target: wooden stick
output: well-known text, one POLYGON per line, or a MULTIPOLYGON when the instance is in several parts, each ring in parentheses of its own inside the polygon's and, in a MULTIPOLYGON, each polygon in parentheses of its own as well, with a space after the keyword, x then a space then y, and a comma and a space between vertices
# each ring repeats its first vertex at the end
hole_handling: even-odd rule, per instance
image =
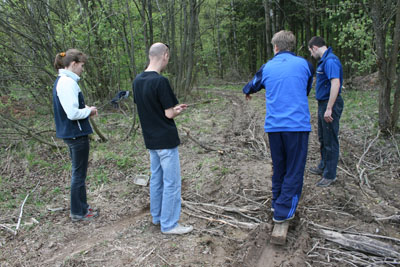
POLYGON ((185 132, 188 138, 197 144, 204 149, 210 151, 224 151, 222 150, 214 149, 201 143, 194 138, 190 135, 190 130, 184 127, 180 128, 185 132))
POLYGON ((210 218, 199 215, 193 214, 186 211, 182 211, 185 213, 189 215, 190 216, 196 217, 202 219, 207 220, 212 222, 216 222, 229 225, 233 227, 238 229, 239 227, 223 220, 210 218))
POLYGON ((361 233, 349 231, 345 231, 334 229, 334 228, 321 225, 311 222, 313 221, 308 221, 311 225, 324 229, 330 230, 344 232, 342 233, 347 233, 355 235, 359 235, 364 236, 377 238, 389 240, 394 241, 398 243, 400 243, 400 239, 395 238, 381 235, 370 234, 366 233, 361 233))
POLYGON ((366 252, 366 253, 379 256, 393 258, 400 258, 400 254, 395 247, 394 247, 381 241, 378 241, 368 237, 351 234, 343 234, 333 231, 320 229, 319 233, 326 239, 348 248, 358 251, 366 252))
POLYGON ((28 193, 23 202, 21 206, 21 209, 20 214, 18 220, 17 227, 16 225, 15 235, 17 235, 17 232, 20 226, 21 221, 23 213, 23 210, 25 203, 27 200, 30 194, 34 192, 38 186, 40 182, 40 180, 36 185, 34 189, 29 193, 28 193))
POLYGON ((97 124, 96 123, 92 117, 89 117, 89 119, 90 123, 94 130, 98 135, 102 141, 103 142, 107 142, 108 140, 102 133, 97 126, 97 124))
POLYGON ((7 225, 0 224, 0 227, 4 228, 6 230, 15 235, 17 234, 17 231, 15 231, 12 229, 6 226, 7 225))
POLYGON ((375 218, 376 221, 391 220, 395 221, 400 222, 400 215, 394 215, 386 217, 375 218))

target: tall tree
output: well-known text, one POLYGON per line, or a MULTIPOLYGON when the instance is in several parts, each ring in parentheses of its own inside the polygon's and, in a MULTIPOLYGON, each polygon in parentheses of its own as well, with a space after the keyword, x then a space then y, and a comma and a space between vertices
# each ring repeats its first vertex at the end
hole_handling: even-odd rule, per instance
POLYGON ((398 88, 395 94, 395 101, 393 105, 393 112, 392 114, 391 95, 392 90, 394 86, 397 77, 397 83, 400 78, 398 72, 396 76, 396 69, 399 57, 400 29, 400 0, 392 0, 380 1, 368 0, 369 12, 372 20, 375 38, 376 53, 379 79, 380 84, 379 103, 379 125, 381 130, 385 132, 391 130, 396 126, 399 115, 399 107, 400 103, 399 98, 399 90, 398 88), (392 39, 392 46, 388 48, 389 39, 392 39), (390 27, 394 27, 393 30, 389 31, 390 27), (393 23, 394 18, 395 18, 395 22, 393 23))

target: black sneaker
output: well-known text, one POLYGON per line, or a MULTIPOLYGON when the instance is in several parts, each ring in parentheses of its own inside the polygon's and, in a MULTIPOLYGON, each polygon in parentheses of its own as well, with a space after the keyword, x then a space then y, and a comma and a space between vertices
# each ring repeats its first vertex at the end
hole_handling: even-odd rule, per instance
POLYGON ((317 167, 315 168, 311 167, 310 169, 309 167, 309 172, 316 175, 321 175, 323 174, 323 170, 322 170, 317 167))
POLYGON ((327 187, 331 185, 332 183, 336 181, 336 178, 332 179, 322 178, 318 183, 317 181, 316 186, 321 187, 327 187))

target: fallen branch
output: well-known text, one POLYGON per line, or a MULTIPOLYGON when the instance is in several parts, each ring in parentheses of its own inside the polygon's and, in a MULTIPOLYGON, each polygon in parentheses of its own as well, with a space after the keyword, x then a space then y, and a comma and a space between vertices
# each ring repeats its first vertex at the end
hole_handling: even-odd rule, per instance
POLYGON ((333 231, 320 229, 319 232, 324 238, 328 240, 336 243, 349 249, 364 252, 368 254, 380 256, 390 258, 400 258, 399 248, 396 248, 388 244, 381 241, 378 241, 368 237, 351 234, 343 234, 333 231))
POLYGON ((36 140, 40 142, 41 143, 46 144, 53 148, 57 148, 58 147, 49 142, 44 139, 37 134, 33 132, 32 133, 32 129, 26 126, 10 116, 8 116, 0 114, 0 118, 1 117, 6 121, 7 121, 17 127, 15 128, 18 132, 23 134, 36 140))
POLYGON ((397 238, 380 235, 371 234, 365 233, 360 233, 343 230, 338 230, 334 228, 321 225, 315 223, 311 221, 308 221, 308 223, 316 227, 329 230, 338 231, 343 233, 347 233, 355 235, 365 236, 370 237, 383 239, 390 240, 400 244, 400 239, 397 239, 397 238))
POLYGON ((18 234, 16 233, 18 232, 14 230, 6 226, 7 225, 0 224, 0 228, 1 227, 8 231, 14 235, 18 234))
POLYGON ((361 168, 361 163, 363 162, 364 158, 368 152, 375 141, 379 138, 380 134, 380 130, 378 130, 378 132, 375 138, 370 142, 368 146, 363 153, 358 162, 356 165, 357 172, 359 173, 360 183, 360 187, 365 183, 369 187, 370 187, 366 176, 364 177, 365 168, 361 168))
POLYGON ((232 207, 226 207, 212 204, 204 203, 197 203, 193 202, 183 201, 183 203, 185 202, 192 205, 200 205, 224 210, 224 211, 236 213, 248 219, 250 219, 258 223, 262 223, 260 222, 262 221, 254 217, 244 214, 245 212, 249 213, 251 212, 247 210, 242 208, 232 207))
POLYGON ((208 146, 203 144, 194 138, 190 135, 190 130, 184 127, 181 127, 181 128, 186 134, 188 138, 206 150, 211 151, 222 151, 223 154, 223 151, 222 150, 214 149, 208 146))
POLYGON ((393 216, 383 217, 375 218, 376 221, 381 221, 388 220, 398 222, 400 222, 400 215, 391 215, 393 216))
POLYGON ((102 141, 102 142, 106 142, 108 141, 107 139, 102 133, 97 126, 97 125, 93 118, 91 117, 89 117, 90 123, 94 130, 95 131, 102 141))
POLYGON ((26 202, 30 194, 34 192, 38 186, 40 182, 40 180, 36 185, 34 189, 29 193, 28 193, 23 202, 21 206, 21 209, 20 214, 18 220, 17 227, 16 225, 15 235, 17 235, 17 232, 20 226, 21 221, 23 213, 23 209, 26 202))

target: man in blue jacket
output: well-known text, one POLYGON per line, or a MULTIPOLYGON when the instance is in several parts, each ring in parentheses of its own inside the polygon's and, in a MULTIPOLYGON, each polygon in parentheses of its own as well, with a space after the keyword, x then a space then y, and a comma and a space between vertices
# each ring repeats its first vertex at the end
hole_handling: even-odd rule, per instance
POLYGON ((309 62, 293 53, 296 42, 295 36, 289 31, 280 31, 273 36, 272 41, 275 56, 261 67, 254 77, 243 89, 246 99, 250 100, 252 94, 264 88, 266 89, 266 113, 264 129, 268 136, 273 165, 272 188, 272 205, 271 209, 274 213, 273 222, 280 223, 293 218, 301 195, 303 184, 303 178, 307 155, 309 133, 311 130, 310 115, 307 97, 311 89, 313 76, 313 67, 309 62))
POLYGON ((342 112, 344 104, 343 100, 340 94, 343 81, 343 71, 340 61, 337 56, 333 54, 331 46, 328 49, 323 38, 316 36, 309 41, 309 51, 314 58, 319 60, 317 68, 316 89, 316 98, 318 101, 318 134, 320 145, 321 160, 318 166, 310 169, 312 174, 322 175, 321 180, 316 185, 320 187, 326 187, 332 184, 336 179, 336 172, 339 156, 339 142, 338 138, 339 128, 339 122, 342 112))

